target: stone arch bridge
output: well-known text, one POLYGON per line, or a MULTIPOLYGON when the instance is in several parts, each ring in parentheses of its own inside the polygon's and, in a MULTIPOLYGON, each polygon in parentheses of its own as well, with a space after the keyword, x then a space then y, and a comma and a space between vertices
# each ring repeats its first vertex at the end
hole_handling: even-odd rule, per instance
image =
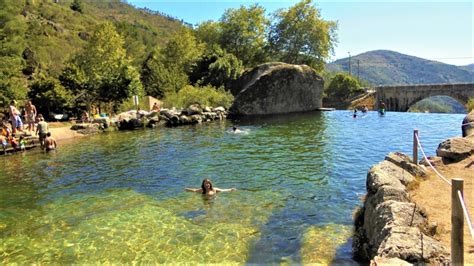
POLYGON ((457 84, 435 84, 411 85, 389 86, 383 86, 375 87, 376 103, 374 108, 378 108, 378 104, 382 101, 385 103, 387 111, 397 111, 406 112, 413 105, 419 101, 434 96, 448 96, 454 98, 462 104, 465 105, 470 98, 474 98, 474 83, 459 83, 457 84))

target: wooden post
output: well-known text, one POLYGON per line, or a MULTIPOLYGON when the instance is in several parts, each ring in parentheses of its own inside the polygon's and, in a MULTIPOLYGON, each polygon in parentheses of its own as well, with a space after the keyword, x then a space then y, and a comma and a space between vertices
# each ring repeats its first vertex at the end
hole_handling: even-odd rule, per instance
POLYGON ((413 133, 413 163, 417 165, 418 165, 418 138, 417 140, 418 135, 418 131, 416 128, 413 133))
POLYGON ((463 265, 464 261, 463 242, 463 230, 464 220, 462 206, 459 200, 457 192, 459 190, 463 196, 463 179, 456 178, 452 180, 452 189, 451 198, 452 204, 451 225, 452 223, 451 232, 451 259, 452 265, 463 265))

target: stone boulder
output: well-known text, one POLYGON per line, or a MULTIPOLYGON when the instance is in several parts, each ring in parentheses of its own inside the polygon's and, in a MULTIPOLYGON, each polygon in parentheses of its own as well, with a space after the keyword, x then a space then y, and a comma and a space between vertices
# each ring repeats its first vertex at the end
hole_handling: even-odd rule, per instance
POLYGON ((449 255, 439 242, 431 237, 434 233, 430 228, 435 228, 429 221, 425 210, 411 201, 407 187, 411 182, 415 181, 415 177, 425 175, 424 169, 412 163, 410 157, 401 153, 390 153, 384 160, 371 168, 367 175, 367 195, 364 202, 363 208, 358 211, 355 218, 355 232, 353 240, 353 254, 356 259, 364 261, 387 261, 406 262, 418 264, 440 264, 449 263, 449 255))
POLYGON ((465 137, 474 135, 474 110, 471 111, 471 112, 467 114, 462 123, 462 136, 465 137))
POLYGON ((402 153, 396 152, 392 152, 394 153, 389 153, 384 159, 393 163, 404 170, 408 171, 411 174, 415 176, 422 177, 426 175, 426 170, 418 165, 417 165, 412 162, 412 158, 402 153))
POLYGON ((322 107, 322 97, 324 86, 324 80, 317 74, 315 70, 305 65, 293 65, 282 63, 267 63, 256 67, 250 71, 244 73, 242 77, 230 85, 230 89, 235 97, 234 103, 230 109, 230 113, 235 116, 281 114, 286 113, 310 111, 315 110, 322 107))
POLYGON ((436 149, 437 156, 442 157, 446 160, 450 162, 457 162, 462 160, 468 157, 472 154, 474 154, 474 141, 470 138, 466 138, 456 137, 454 138, 450 138, 440 143, 437 150, 436 149))

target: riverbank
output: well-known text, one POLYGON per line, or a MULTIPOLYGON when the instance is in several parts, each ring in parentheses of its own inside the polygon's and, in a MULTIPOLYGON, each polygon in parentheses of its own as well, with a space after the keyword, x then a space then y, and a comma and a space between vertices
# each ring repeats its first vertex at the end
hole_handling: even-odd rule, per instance
MULTIPOLYGON (((415 203, 425 209, 428 215, 430 222, 438 224, 438 228, 436 232, 435 238, 439 240, 446 249, 450 251, 451 215, 451 189, 449 185, 437 176, 435 172, 430 168, 428 168, 427 175, 425 179, 418 184, 420 185, 411 191, 410 195, 415 203)), ((436 166, 438 171, 448 178, 462 178, 464 181, 464 198, 472 218, 472 214, 474 214, 474 155, 471 156, 459 162, 448 164, 440 164, 436 166)), ((464 224, 464 254, 465 264, 469 265, 474 264, 474 242, 469 232, 466 221, 464 224)))
POLYGON ((68 140, 73 139, 78 137, 82 137, 86 136, 86 135, 78 133, 76 130, 72 130, 71 127, 71 123, 53 122, 53 123, 49 123, 51 135, 59 142, 61 142, 65 140, 68 140))

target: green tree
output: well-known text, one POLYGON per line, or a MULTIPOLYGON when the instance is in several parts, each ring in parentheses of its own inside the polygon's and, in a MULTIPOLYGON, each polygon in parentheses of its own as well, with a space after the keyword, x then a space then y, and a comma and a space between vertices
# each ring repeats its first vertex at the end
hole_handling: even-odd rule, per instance
POLYGON ((187 107, 192 104, 198 104, 201 106, 214 106, 212 107, 222 106, 226 108, 229 108, 233 102, 234 98, 230 92, 224 90, 222 87, 217 89, 211 86, 205 86, 203 87, 187 85, 178 92, 168 92, 165 96, 163 101, 166 107, 187 107))
POLYGON ((115 30, 114 26, 109 23, 105 23, 98 26, 92 34, 91 38, 85 49, 74 56, 60 76, 61 83, 75 94, 76 98, 80 98, 87 103, 88 106, 93 103, 111 103, 120 104, 124 100, 136 94, 141 94, 142 88, 139 78, 139 74, 131 65, 130 60, 126 57, 126 53, 123 47, 124 42, 122 38, 115 30))
POLYGON ((75 0, 71 3, 70 8, 74 11, 76 11, 80 13, 83 13, 82 4, 80 0, 75 0))
POLYGON ((337 100, 345 100, 357 93, 362 92, 359 81, 353 77, 347 74, 343 73, 337 73, 331 81, 327 89, 326 94, 328 97, 337 100))
POLYGON ((219 45, 220 47, 220 43, 222 32, 221 24, 219 22, 209 21, 205 21, 197 26, 195 30, 197 39, 204 43, 209 47, 216 46, 214 45, 219 45))
POLYGON ((473 110, 474 110, 474 98, 470 98, 467 103, 466 106, 467 111, 469 112, 473 110))
POLYGON ((216 45, 209 48, 207 52, 203 55, 189 75, 190 81, 193 84, 198 84, 202 86, 209 85, 216 87, 225 86, 229 81, 237 79, 240 76, 244 69, 241 61, 232 54, 226 52, 218 46, 216 45))
POLYGON ((0 3, 0 85, 0 102, 4 106, 8 105, 11 100, 16 99, 25 99, 27 90, 27 77, 22 74, 23 69, 27 66, 23 58, 22 54, 26 47, 25 36, 28 27, 26 19, 20 14, 25 6, 24 1, 8 0, 1 0, 0 3))
POLYGON ((336 32, 337 26, 336 22, 323 20, 318 9, 312 5, 312 0, 304 0, 289 9, 280 9, 274 13, 274 23, 270 26, 269 35, 270 50, 275 58, 284 62, 295 64, 299 64, 304 63, 320 71, 324 68, 324 63, 329 57, 333 50, 336 39, 336 32))
POLYGON ((47 77, 43 75, 39 75, 39 76, 32 84, 28 93, 28 96, 36 107, 38 112, 42 114, 47 118, 51 112, 56 113, 62 113, 66 112, 70 110, 73 97, 69 91, 65 89, 57 79, 51 77, 47 77))
POLYGON ((163 49, 158 49, 150 54, 143 64, 141 74, 146 93, 155 97, 162 98, 167 92, 176 92, 189 83, 188 75, 194 67, 197 61, 201 56, 204 49, 204 45, 198 41, 191 30, 187 29, 183 29, 174 35, 163 49))
POLYGON ((243 6, 238 9, 227 9, 220 20, 221 31, 220 40, 221 47, 225 49, 228 52, 233 54, 244 63, 245 67, 251 67, 266 61, 266 55, 265 51, 266 41, 265 31, 269 22, 265 15, 265 9, 257 5, 253 5, 247 8, 243 6))

